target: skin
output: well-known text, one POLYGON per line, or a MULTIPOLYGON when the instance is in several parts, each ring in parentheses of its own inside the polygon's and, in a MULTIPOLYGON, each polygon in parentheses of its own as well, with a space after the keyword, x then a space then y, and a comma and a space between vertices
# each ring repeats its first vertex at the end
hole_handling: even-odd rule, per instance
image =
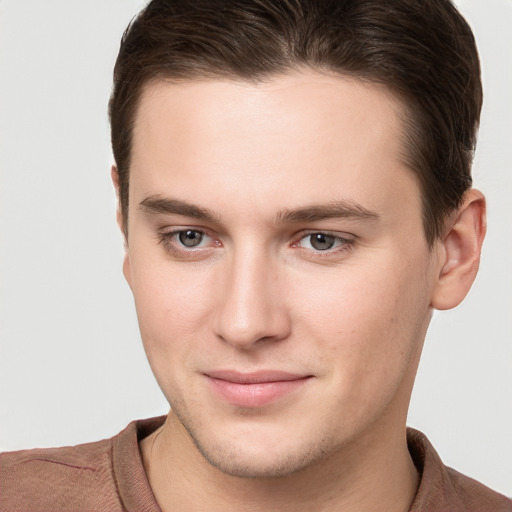
POLYGON ((446 309, 457 305, 468 291, 476 273, 485 226, 483 195, 469 190, 462 207, 447 220, 446 234, 429 249, 422 228, 420 190, 413 172, 404 164, 401 117, 404 106, 382 87, 342 77, 301 71, 258 84, 221 80, 149 84, 142 95, 134 131, 128 218, 128 234, 124 273, 134 295, 142 338, 149 362, 172 410, 163 428, 141 442, 141 451, 152 489, 163 510, 409 510, 419 480, 407 449, 405 425, 408 405, 421 350, 433 308, 446 309), (223 369, 244 373, 265 370, 285 371, 305 377, 297 389, 263 406, 243 407, 225 401, 212 387, 208 375, 223 369), (197 247, 184 247, 177 232, 190 230, 202 240, 197 247), (312 246, 312 232, 332 236, 333 248, 312 246))

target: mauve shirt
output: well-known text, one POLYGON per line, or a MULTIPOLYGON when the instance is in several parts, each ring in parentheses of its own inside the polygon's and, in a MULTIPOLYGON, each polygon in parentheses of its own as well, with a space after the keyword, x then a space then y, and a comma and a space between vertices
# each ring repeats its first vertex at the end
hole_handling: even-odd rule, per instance
MULTIPOLYGON (((73 511, 108 511, 161 512, 150 487, 143 465, 138 442, 163 424, 165 416, 133 422, 114 438, 71 447, 26 450, 0 454, 0 512, 73 511)), ((437 453, 424 435, 412 429, 408 429, 408 442, 411 455, 420 474, 420 484, 410 512, 512 512, 512 500, 443 465, 437 453)))

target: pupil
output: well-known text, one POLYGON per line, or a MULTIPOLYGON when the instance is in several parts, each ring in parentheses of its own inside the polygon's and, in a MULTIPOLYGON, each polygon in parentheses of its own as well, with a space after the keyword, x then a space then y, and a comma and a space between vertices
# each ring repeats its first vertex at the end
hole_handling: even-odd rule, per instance
POLYGON ((197 246, 202 240, 203 234, 198 231, 189 230, 183 231, 179 233, 179 240, 184 246, 191 247, 197 246))
POLYGON ((327 250, 333 247, 335 240, 334 236, 328 235, 321 233, 317 233, 310 236, 310 240, 311 244, 315 249, 320 250, 327 250))

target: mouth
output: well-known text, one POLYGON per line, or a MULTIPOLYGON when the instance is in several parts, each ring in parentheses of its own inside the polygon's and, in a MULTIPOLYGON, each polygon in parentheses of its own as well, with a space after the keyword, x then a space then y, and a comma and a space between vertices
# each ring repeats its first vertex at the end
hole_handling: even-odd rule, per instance
POLYGON ((238 407, 251 408, 261 407, 284 398, 298 390, 308 382, 312 377, 311 375, 304 375, 272 370, 266 370, 249 373, 245 373, 229 370, 221 370, 219 371, 212 371, 204 374, 213 393, 222 400, 238 407))

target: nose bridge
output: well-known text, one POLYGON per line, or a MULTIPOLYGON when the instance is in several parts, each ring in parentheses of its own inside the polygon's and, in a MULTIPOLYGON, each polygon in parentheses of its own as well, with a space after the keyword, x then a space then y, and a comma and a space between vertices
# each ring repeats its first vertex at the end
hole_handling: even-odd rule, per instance
POLYGON ((281 339, 289 333, 290 325, 284 298, 280 289, 279 268, 277 258, 263 248, 248 245, 233 252, 229 258, 225 270, 224 284, 217 304, 215 333, 225 341, 239 348, 248 348, 258 341, 264 339, 281 339))

